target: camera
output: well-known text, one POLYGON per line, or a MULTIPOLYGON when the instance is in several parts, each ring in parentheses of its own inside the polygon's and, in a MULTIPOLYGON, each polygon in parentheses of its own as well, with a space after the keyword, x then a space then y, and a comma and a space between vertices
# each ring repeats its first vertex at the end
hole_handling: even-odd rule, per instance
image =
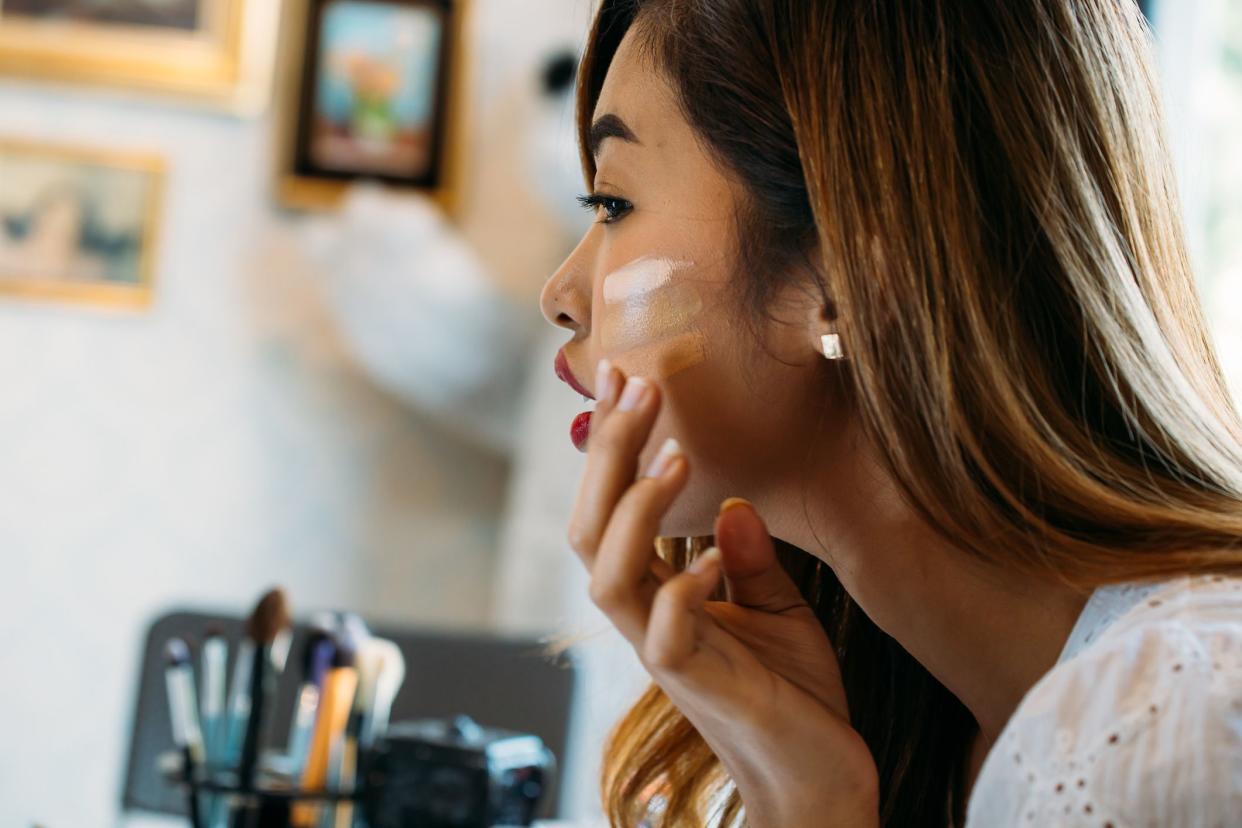
POLYGON ((392 724, 367 759, 363 775, 365 795, 364 806, 370 828, 486 828, 530 825, 556 771, 554 757, 537 736, 481 726, 465 715, 447 719, 431 719, 392 724))

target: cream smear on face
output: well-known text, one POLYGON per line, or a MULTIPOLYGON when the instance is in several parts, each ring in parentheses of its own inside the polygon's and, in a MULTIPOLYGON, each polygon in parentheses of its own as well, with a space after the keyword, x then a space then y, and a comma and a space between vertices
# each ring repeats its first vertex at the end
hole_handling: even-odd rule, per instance
POLYGON ((702 296, 694 283, 674 279, 675 274, 693 267, 693 262, 644 257, 631 262, 604 278, 603 291, 605 307, 601 335, 604 352, 625 360, 627 371, 655 378, 667 378, 706 359, 706 337, 693 327, 693 322, 703 309, 702 296))

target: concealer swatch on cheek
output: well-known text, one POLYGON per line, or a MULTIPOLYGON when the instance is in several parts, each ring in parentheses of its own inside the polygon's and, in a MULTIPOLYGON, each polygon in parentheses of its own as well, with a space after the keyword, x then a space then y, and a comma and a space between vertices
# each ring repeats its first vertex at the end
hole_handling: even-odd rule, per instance
POLYGON ((700 293, 690 285, 672 283, 652 292, 636 295, 625 301, 607 304, 601 340, 605 349, 615 352, 643 346, 654 341, 685 332, 703 309, 700 293))
POLYGON ((703 300, 695 283, 674 281, 674 274, 692 267, 690 263, 665 259, 643 258, 634 261, 606 277, 603 286, 604 310, 601 328, 601 344, 605 352, 618 358, 630 373, 659 378, 667 378, 706 359, 706 336, 693 328, 693 323, 703 310, 703 300))
POLYGON ((705 335, 697 331, 675 337, 627 352, 623 357, 625 370, 633 375, 650 377, 656 379, 667 379, 682 371, 705 362, 707 357, 707 341, 705 335))
POLYGON ((669 284, 674 273, 689 267, 689 263, 667 259, 641 258, 633 261, 608 275, 604 282, 604 301, 609 304, 628 301, 633 297, 653 292, 669 284))

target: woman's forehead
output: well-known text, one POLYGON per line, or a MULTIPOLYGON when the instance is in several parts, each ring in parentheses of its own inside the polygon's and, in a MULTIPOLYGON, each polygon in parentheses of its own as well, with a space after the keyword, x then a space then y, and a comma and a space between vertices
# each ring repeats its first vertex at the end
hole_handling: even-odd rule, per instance
POLYGON ((661 146, 667 144, 679 128, 688 129, 673 92, 662 72, 658 70, 638 35, 632 30, 624 38, 610 65, 593 114, 593 120, 598 120, 606 115, 613 115, 621 119, 644 146, 661 146))

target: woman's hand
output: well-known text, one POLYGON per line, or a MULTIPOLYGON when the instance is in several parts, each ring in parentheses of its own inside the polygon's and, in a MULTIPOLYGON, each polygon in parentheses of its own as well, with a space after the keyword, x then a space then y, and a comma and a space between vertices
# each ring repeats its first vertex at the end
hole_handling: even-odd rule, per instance
POLYGON ((660 389, 640 379, 629 380, 604 363, 597 384, 598 405, 592 421, 586 471, 571 524, 570 541, 591 574, 591 597, 635 648, 646 669, 712 748, 737 785, 751 828, 804 828, 808 826, 873 826, 878 824, 878 783, 875 765, 863 738, 850 727, 845 694, 833 649, 821 625, 775 558, 773 544, 759 516, 746 501, 727 501, 715 523, 717 547, 678 574, 655 554, 654 542, 662 517, 688 481, 688 462, 674 442, 666 443, 642 477, 637 477, 638 456, 648 441, 660 406, 660 389), (728 602, 708 602, 723 573, 729 597, 728 602))

